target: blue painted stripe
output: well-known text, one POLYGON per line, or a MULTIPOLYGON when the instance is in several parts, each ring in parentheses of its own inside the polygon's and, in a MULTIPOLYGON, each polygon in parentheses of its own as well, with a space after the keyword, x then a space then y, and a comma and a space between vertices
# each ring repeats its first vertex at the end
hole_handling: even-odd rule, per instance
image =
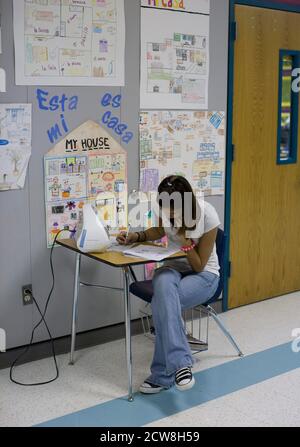
POLYGON ((118 426, 129 427, 142 426, 200 405, 242 389, 293 370, 300 367, 300 355, 292 351, 291 343, 287 343, 238 359, 195 373, 196 383, 192 390, 182 393, 173 388, 155 395, 146 396, 136 393, 134 403, 128 403, 126 396, 49 421, 38 426, 42 427, 114 427, 118 426))

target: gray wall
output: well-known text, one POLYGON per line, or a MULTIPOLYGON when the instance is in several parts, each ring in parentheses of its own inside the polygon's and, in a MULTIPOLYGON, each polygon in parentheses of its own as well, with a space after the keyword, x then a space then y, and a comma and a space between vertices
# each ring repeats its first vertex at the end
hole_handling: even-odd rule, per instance
MULTIPOLYGON (((14 82, 14 60, 12 0, 0 0, 3 52, 0 56, 0 66, 6 70, 7 78, 7 93, 0 93, 1 103, 33 103, 33 135, 32 156, 24 190, 4 192, 0 192, 0 248, 1 252, 0 269, 0 327, 7 331, 7 349, 28 343, 33 324, 37 321, 38 315, 34 306, 23 306, 21 296, 21 285, 32 283, 34 295, 41 305, 45 303, 51 283, 49 263, 49 251, 46 246, 43 174, 43 157, 52 145, 47 138, 47 129, 58 120, 60 114, 38 110, 35 96, 37 87, 16 86, 14 82)), ((77 111, 64 113, 71 131, 87 119, 99 121, 102 110, 99 101, 105 91, 123 95, 122 107, 119 114, 122 119, 136 135, 128 147, 129 191, 138 188, 138 171, 139 63, 139 0, 125 0, 126 22, 126 79, 124 88, 72 87, 41 87, 53 94, 79 95, 79 106, 77 111)), ((227 110, 227 58, 228 0, 211 0, 211 67, 209 97, 209 110, 227 110)), ((47 319, 54 336, 58 337, 70 334, 74 255, 58 247, 54 255, 56 285, 49 308, 47 319)), ((118 292, 102 292, 82 289, 81 293, 79 315, 79 332, 110 325, 124 321, 122 298, 118 292)), ((97 266, 92 261, 84 260, 82 270, 83 277, 88 281, 118 286, 122 284, 120 272, 103 265, 97 266)), ((208 200, 215 205, 222 220, 224 215, 224 197, 213 197, 208 200)), ((138 317, 139 302, 134 298, 132 302, 133 319, 138 317)), ((46 339, 47 335, 43 328, 36 333, 35 341, 46 339)))

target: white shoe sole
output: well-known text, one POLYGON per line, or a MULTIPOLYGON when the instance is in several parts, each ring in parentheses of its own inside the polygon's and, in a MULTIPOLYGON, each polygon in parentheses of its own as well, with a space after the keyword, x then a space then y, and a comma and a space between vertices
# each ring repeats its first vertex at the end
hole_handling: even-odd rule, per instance
POLYGON ((141 386, 139 390, 142 394, 157 394, 164 390, 165 388, 162 387, 158 388, 145 387, 141 386))
POLYGON ((192 379, 188 384, 182 385, 177 385, 175 382, 175 385, 177 389, 177 390, 182 391, 186 391, 192 388, 195 384, 195 379, 193 376, 192 379))

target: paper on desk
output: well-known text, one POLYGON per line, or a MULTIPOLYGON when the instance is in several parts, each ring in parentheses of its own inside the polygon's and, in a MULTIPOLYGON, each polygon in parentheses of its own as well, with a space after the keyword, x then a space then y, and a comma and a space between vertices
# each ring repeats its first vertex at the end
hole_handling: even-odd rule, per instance
POLYGON ((112 245, 106 250, 109 252, 117 252, 125 254, 126 250, 132 249, 133 245, 129 245, 125 246, 117 244, 118 245, 112 245))
POLYGON ((138 246, 128 249, 123 252, 124 254, 149 260, 159 262, 179 252, 178 247, 171 247, 167 248, 158 246, 144 245, 138 245, 138 246))
POLYGON ((111 236, 110 239, 111 245, 108 247, 107 252, 114 252, 125 253, 123 252, 130 249, 136 244, 126 245, 121 245, 116 241, 116 237, 111 236))

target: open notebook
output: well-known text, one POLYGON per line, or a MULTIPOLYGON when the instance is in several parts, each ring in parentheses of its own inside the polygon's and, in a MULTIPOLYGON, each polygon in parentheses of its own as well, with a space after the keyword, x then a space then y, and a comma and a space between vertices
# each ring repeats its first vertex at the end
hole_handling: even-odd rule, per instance
POLYGON ((133 247, 127 247, 123 252, 124 255, 127 255, 141 258, 157 262, 159 262, 179 252, 178 247, 174 247, 174 246, 167 248, 159 246, 143 245, 138 245, 133 247))

